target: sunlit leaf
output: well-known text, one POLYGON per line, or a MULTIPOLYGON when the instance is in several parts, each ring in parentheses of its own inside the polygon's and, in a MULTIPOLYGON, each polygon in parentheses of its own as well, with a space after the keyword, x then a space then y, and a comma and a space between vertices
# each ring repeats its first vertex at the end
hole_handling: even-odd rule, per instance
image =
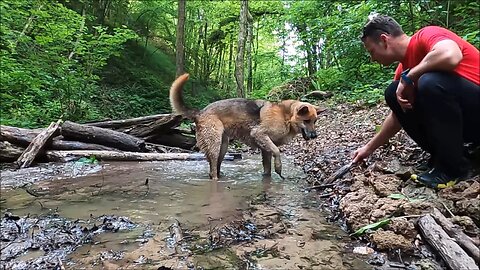
POLYGON ((352 234, 351 235, 359 236, 364 234, 366 231, 371 230, 375 230, 384 226, 390 223, 391 219, 385 219, 378 222, 366 225, 367 226, 362 227, 356 231, 352 234))

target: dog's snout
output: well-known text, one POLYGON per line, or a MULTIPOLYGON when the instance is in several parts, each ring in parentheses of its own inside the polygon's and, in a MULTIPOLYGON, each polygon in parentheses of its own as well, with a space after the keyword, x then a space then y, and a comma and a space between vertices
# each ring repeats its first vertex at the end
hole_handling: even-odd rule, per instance
POLYGON ((317 138, 317 134, 315 130, 311 131, 305 129, 301 129, 303 138, 306 140, 314 139, 317 138))

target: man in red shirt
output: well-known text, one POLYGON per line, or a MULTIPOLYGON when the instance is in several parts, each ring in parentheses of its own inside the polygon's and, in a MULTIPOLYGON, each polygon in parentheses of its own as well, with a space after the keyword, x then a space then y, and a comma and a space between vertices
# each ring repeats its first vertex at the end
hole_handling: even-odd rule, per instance
POLYGON ((464 143, 480 144, 480 52, 474 46, 447 29, 435 26, 429 26, 421 29, 412 36, 406 35, 399 24, 391 17, 377 14, 363 27, 363 35, 361 39, 372 60, 384 65, 389 65, 395 62, 399 62, 393 81, 385 92, 385 99, 391 111, 383 123, 381 130, 367 144, 353 152, 353 163, 359 162, 367 157, 397 133, 401 128, 424 150, 430 153, 429 170, 419 175, 413 175, 412 178, 430 187, 441 188, 451 185, 467 177, 471 165, 464 155, 464 143))

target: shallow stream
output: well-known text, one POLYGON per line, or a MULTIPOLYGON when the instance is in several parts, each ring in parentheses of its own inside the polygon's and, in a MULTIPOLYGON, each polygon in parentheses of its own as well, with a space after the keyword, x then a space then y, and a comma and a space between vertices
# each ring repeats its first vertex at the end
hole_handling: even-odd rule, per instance
MULTIPOLYGON (((128 162, 102 163, 98 165, 89 165, 76 163, 56 165, 49 165, 49 170, 39 167, 26 172, 2 170, 1 212, 3 217, 7 212, 17 216, 45 216, 53 213, 67 220, 81 220, 88 224, 105 215, 128 218, 136 227, 94 235, 93 241, 78 246, 74 251, 59 259, 66 268, 89 269, 156 269, 160 267, 171 268, 223 269, 227 268, 272 269, 280 266, 289 267, 285 262, 278 261, 279 257, 297 267, 303 265, 317 269, 371 269, 362 260, 355 257, 347 247, 349 237, 334 224, 328 224, 319 206, 319 200, 314 193, 305 192, 302 188, 303 173, 286 157, 283 162, 285 181, 275 175, 271 178, 262 178, 261 160, 258 155, 247 155, 242 159, 223 162, 222 167, 223 178, 217 182, 208 179, 208 165, 206 161, 128 162), (278 252, 289 256, 264 256, 245 263, 245 256, 238 262, 238 250, 234 251, 236 259, 232 260, 232 249, 225 245, 210 255, 223 260, 208 261, 209 254, 199 256, 189 253, 165 265, 165 256, 174 257, 170 238, 172 224, 179 224, 184 231, 196 232, 197 238, 217 228, 245 219, 246 211, 275 211, 280 223, 289 222, 287 233, 270 236, 277 243, 272 248, 282 245, 281 239, 285 240, 284 246, 289 247, 288 241, 293 241, 294 249, 284 248, 278 252), (22 188, 8 189, 9 186, 18 186, 22 181, 30 184, 22 188), (147 251, 143 250, 148 242, 158 242, 147 251), (251 206, 253 200, 258 205, 264 203, 268 209, 251 206), (163 244, 166 248, 157 248, 163 244)), ((2 265, 14 266, 13 261, 29 260, 48 252, 28 249, 15 259, 2 257, 2 265)), ((258 237, 249 241, 237 241, 231 245, 244 245, 262 237, 258 237)), ((273 214, 259 213, 267 217, 273 214)))

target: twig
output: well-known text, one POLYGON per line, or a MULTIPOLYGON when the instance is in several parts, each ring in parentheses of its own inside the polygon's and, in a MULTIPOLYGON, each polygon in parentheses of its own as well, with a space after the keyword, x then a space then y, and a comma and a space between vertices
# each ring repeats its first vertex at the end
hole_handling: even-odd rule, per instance
POLYGON ((33 190, 32 190, 27 187, 25 187, 24 190, 29 194, 35 197, 40 197, 41 195, 37 193, 33 190))
POLYGON ((146 178, 144 185, 148 188, 147 189, 144 195, 145 196, 147 196, 149 192, 150 188, 149 187, 149 178, 146 178))
POLYGON ((451 211, 446 205, 444 202, 441 202, 444 207, 450 215, 451 217, 455 217, 455 216, 451 211))
POLYGON ((325 184, 330 184, 334 182, 336 180, 340 178, 350 171, 354 164, 353 161, 342 167, 330 176, 324 181, 322 182, 325 184))
POLYGON ((390 263, 389 266, 393 268, 401 268, 405 269, 407 267, 403 264, 390 263))
POLYGON ((319 195, 320 198, 328 198, 335 194, 335 192, 330 192, 328 193, 327 193, 319 195))
POLYGON ((323 189, 331 187, 333 187, 337 184, 331 183, 329 184, 325 184, 315 185, 308 188, 306 189, 309 191, 313 189, 323 189))

